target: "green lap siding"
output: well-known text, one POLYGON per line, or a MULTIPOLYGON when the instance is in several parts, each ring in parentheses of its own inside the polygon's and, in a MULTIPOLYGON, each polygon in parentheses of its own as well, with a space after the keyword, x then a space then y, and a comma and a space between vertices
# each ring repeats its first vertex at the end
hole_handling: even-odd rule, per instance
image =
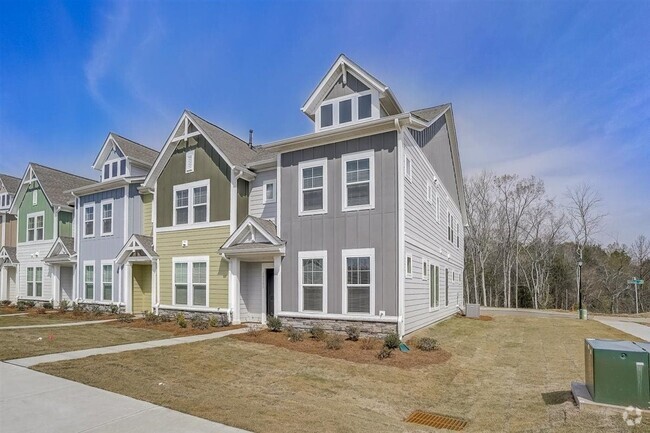
POLYGON ((58 235, 66 237, 72 237, 72 213, 60 211, 58 215, 58 220, 59 224, 58 231, 58 235))
POLYGON ((54 217, 52 209, 38 182, 34 182, 27 188, 26 193, 22 198, 22 201, 19 207, 18 242, 26 242, 27 238, 27 218, 29 214, 40 212, 44 212, 44 240, 53 240, 54 217), (37 197, 37 204, 33 206, 33 191, 36 191, 37 197))

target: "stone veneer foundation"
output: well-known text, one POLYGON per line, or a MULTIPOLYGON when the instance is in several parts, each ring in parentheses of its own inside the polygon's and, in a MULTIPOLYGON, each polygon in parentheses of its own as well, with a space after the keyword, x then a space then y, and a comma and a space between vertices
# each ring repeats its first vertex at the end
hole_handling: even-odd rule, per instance
POLYGON ((344 333, 347 326, 355 326, 359 328, 362 336, 383 337, 391 333, 397 333, 397 323, 370 321, 347 320, 333 319, 315 319, 299 317, 291 317, 283 315, 279 317, 282 322, 284 327, 288 326, 292 326, 297 329, 308 330, 314 326, 319 326, 327 332, 344 333))

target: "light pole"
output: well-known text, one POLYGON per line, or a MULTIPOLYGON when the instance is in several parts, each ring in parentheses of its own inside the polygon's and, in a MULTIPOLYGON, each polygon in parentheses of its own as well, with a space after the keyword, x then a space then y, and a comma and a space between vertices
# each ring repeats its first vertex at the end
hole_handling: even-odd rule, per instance
POLYGON ((583 308, 583 301, 581 283, 581 269, 583 265, 582 248, 578 248, 578 285, 579 315, 579 319, 583 320, 587 320, 587 310, 583 308))

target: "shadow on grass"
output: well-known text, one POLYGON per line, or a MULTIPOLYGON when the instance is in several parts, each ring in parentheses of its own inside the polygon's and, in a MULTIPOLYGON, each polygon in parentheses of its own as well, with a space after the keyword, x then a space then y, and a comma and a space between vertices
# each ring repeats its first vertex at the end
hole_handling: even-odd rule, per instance
POLYGON ((544 401, 546 405, 559 405, 569 401, 573 401, 573 397, 571 391, 552 391, 554 392, 543 393, 541 394, 544 401))

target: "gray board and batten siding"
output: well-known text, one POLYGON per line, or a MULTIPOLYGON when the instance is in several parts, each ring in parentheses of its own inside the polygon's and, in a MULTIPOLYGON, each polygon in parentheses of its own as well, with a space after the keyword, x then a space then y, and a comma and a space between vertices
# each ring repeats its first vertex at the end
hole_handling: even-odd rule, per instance
POLYGON ((285 153, 281 157, 281 238, 286 241, 287 248, 282 263, 281 294, 282 312, 298 312, 298 264, 298 252, 303 251, 314 251, 327 250, 328 313, 341 314, 343 296, 342 249, 375 248, 375 298, 374 315, 378 315, 380 310, 385 312, 387 316, 397 316, 397 274, 397 224, 398 218, 397 205, 397 132, 379 134, 285 153), (342 176, 341 155, 373 149, 375 153, 375 209, 342 212, 342 176), (299 216, 299 162, 327 157, 327 213, 321 215, 299 216))

